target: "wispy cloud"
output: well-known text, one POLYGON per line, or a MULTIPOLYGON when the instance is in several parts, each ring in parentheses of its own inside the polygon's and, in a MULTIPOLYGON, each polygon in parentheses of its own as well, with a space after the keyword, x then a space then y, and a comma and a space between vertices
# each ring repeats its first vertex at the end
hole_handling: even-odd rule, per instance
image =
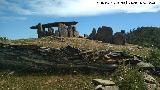
MULTIPOLYGON (((156 3, 157 4, 153 4, 137 5, 128 5, 130 4, 125 5, 119 4, 121 5, 116 5, 112 4, 106 5, 97 4, 97 2, 106 2, 104 1, 111 2, 116 2, 127 1, 125 0, 28 0, 26 1, 22 0, 18 0, 14 2, 12 2, 5 0, 1 0, 0 3, 0 9, 8 10, 8 11, 22 15, 35 15, 52 16, 87 16, 104 14, 113 13, 117 13, 121 12, 126 13, 135 13, 152 12, 159 12, 160 10, 160 1, 158 0, 150 0, 150 1, 154 2, 155 1, 156 3), (7 6, 9 7, 6 9, 3 8, 7 6)), ((134 0, 135 1, 140 2, 149 2, 149 0, 134 0)), ((133 1, 133 0, 127 0, 129 1, 133 1)))
POLYGON ((27 18, 26 17, 22 17, 12 16, 0 16, 0 22, 3 23, 10 21, 21 20, 26 20, 27 18))

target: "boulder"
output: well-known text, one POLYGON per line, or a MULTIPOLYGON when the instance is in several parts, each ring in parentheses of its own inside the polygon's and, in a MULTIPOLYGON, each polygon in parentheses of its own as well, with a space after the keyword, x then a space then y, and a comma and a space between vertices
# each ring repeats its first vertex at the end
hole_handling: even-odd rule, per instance
POLYGON ((68 30, 68 37, 73 37, 73 30, 68 30))
POLYGON ((119 90, 118 86, 105 86, 99 85, 94 89, 97 90, 119 90))
POLYGON ((84 34, 84 37, 86 38, 90 37, 86 34, 84 34))
POLYGON ((116 32, 113 37, 113 42, 114 44, 123 45, 125 44, 125 34, 121 32, 116 32))
POLYGON ((61 37, 68 37, 68 32, 65 24, 60 23, 58 27, 59 35, 61 37))
POLYGON ((150 63, 140 62, 136 64, 138 65, 136 66, 140 66, 138 67, 146 69, 151 69, 155 67, 150 63))
POLYGON ((94 85, 98 85, 109 86, 114 86, 116 84, 112 81, 108 80, 97 79, 93 79, 92 82, 94 85))
POLYGON ((55 36, 59 37, 60 35, 59 31, 57 29, 55 32, 55 36))
POLYGON ((73 37, 79 37, 79 32, 75 30, 73 30, 73 37))
POLYGON ((96 39, 96 30, 97 29, 93 28, 92 32, 89 36, 90 39, 96 39))
POLYGON ((99 28, 96 35, 96 39, 104 42, 111 43, 112 43, 112 39, 113 31, 111 27, 102 26, 102 28, 99 28))
POLYGON ((157 88, 158 88, 156 79, 155 79, 150 75, 149 75, 146 73, 143 74, 145 82, 147 89, 148 90, 157 90, 157 88))
POLYGON ((118 86, 116 86, 114 82, 109 80, 95 79, 93 79, 92 82, 96 87, 95 90, 119 90, 118 86))

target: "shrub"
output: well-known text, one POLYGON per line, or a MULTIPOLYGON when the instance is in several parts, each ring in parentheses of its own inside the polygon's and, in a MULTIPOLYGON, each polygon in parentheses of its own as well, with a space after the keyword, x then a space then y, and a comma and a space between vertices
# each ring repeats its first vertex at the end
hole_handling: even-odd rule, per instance
POLYGON ((9 40, 5 37, 0 37, 0 41, 4 41, 9 40))
POLYGON ((152 50, 151 50, 148 58, 146 58, 146 62, 149 62, 156 66, 160 66, 160 50, 156 49, 152 50))
POLYGON ((120 90, 146 90, 146 85, 145 87, 144 79, 142 73, 137 70, 139 69, 134 68, 130 68, 127 66, 121 65, 123 66, 119 66, 117 70, 113 75, 113 79, 114 78, 116 83, 119 87, 120 90))

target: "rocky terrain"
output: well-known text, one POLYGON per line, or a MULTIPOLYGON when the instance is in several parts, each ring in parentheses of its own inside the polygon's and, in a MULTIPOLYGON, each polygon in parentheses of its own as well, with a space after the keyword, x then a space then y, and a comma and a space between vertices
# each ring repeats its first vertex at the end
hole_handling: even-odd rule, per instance
MULTIPOLYGON (((144 82, 148 90, 155 90, 155 88, 158 88, 158 83, 157 79, 159 75, 159 68, 154 66, 150 63, 143 62, 146 56, 147 58, 150 48, 145 48, 140 46, 132 45, 114 45, 86 39, 80 38, 67 38, 47 37, 43 37, 45 38, 35 39, 17 40, 1 41, 0 46, 0 70, 5 72, 0 79, 4 81, 4 75, 11 75, 23 73, 27 73, 29 74, 38 72, 47 73, 51 73, 63 75, 76 75, 83 74, 85 78, 89 77, 85 75, 93 75, 90 79, 87 79, 87 84, 85 82, 81 82, 82 86, 75 89, 82 89, 82 88, 90 90, 92 87, 92 89, 95 87, 90 84, 88 82, 92 82, 97 90, 118 90, 118 88, 122 89, 123 87, 117 82, 132 80, 136 80, 136 77, 144 77, 144 82), (125 65, 127 66, 126 70, 121 69, 123 70, 118 73, 119 67, 125 65), (118 72, 115 76, 122 80, 116 80, 114 74, 114 73, 118 72), (98 74, 102 75, 102 76, 98 77, 93 76, 94 74, 98 74), (140 76, 134 76, 133 72, 140 76), (152 75, 156 74, 156 80, 152 75), (104 75, 110 75, 104 78, 102 77, 104 75), (136 72, 134 68, 138 68, 136 72), (85 85, 89 86, 85 88, 85 85), (131 77, 130 74, 128 74, 131 73, 131 77), (133 74, 133 78, 132 77, 133 74)), ((2 86, 6 87, 6 82, 0 82, 2 86)), ((62 89, 67 88, 73 90, 70 86, 60 88, 62 89)), ((81 77, 77 76, 78 80, 84 79, 81 77)), ((139 84, 134 84, 139 88, 141 88, 139 84)), ((57 82, 56 85, 60 85, 63 84, 57 82)), ((51 87, 46 86, 50 89, 51 87)), ((58 86, 54 87, 59 88, 58 86)), ((24 89, 23 87, 20 89, 24 89)), ((37 85, 40 87, 42 86, 37 85)))
POLYGON ((80 50, 79 48, 75 48, 70 46, 68 46, 64 48, 52 48, 42 47, 34 45, 13 45, 0 43, 0 58, 1 62, 0 63, 2 67, 0 68, 7 68, 19 70, 25 71, 23 70, 33 70, 31 69, 40 70, 44 70, 42 71, 49 70, 54 70, 52 69, 58 70, 56 69, 60 70, 65 69, 63 70, 71 69, 71 71, 80 71, 87 70, 83 72, 85 72, 98 70, 102 71, 104 70, 108 71, 109 70, 113 70, 117 68, 117 65, 122 64, 123 62, 127 63, 136 64, 141 61, 140 58, 141 57, 127 55, 125 52, 116 52, 107 50, 95 51, 89 50, 91 51, 85 50, 80 50))

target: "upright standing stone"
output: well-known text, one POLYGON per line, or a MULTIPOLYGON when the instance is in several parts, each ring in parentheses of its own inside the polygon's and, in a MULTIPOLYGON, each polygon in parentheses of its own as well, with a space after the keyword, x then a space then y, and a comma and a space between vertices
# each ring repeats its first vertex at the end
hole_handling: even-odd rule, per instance
POLYGON ((68 35, 68 33, 66 29, 66 25, 61 23, 60 23, 58 27, 59 35, 61 37, 67 37, 68 35))
POLYGON ((60 35, 58 30, 55 31, 55 36, 59 37, 60 35))
POLYGON ((90 37, 86 34, 84 34, 84 37, 86 38, 90 37))
POLYGON ((41 23, 40 23, 36 26, 38 26, 37 30, 38 38, 40 38, 44 36, 44 30, 41 23))
POLYGON ((72 26, 68 26, 68 30, 67 28, 68 32, 68 37, 73 37, 73 33, 72 26))
POLYGON ((112 43, 112 39, 113 31, 111 27, 102 26, 102 28, 99 28, 96 35, 96 39, 104 42, 111 43, 112 43))
POLYGON ((123 45, 125 44, 125 34, 121 32, 116 32, 113 37, 113 40, 114 44, 123 45))
POLYGON ((54 30, 50 27, 49 26, 47 34, 48 36, 53 35, 54 30))
POLYGON ((73 33, 73 37, 79 37, 79 33, 80 32, 76 31, 76 27, 74 26, 72 27, 73 33))
POLYGON ((97 29, 93 28, 92 32, 89 36, 90 39, 96 39, 96 30, 97 29))

